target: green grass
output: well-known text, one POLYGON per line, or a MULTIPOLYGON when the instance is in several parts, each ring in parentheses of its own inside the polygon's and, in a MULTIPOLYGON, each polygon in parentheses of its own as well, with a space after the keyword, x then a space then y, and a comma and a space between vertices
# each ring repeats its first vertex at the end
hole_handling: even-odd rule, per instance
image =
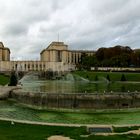
POLYGON ((87 130, 86 132, 86 127, 72 127, 54 126, 46 126, 36 125, 26 124, 16 123, 13 125, 11 125, 11 122, 4 121, 0 121, 0 140, 44 140, 51 136, 56 135, 61 135, 66 137, 70 137, 71 139, 78 140, 115 140, 136 140, 140 139, 140 136, 138 135, 134 135, 132 134, 128 135, 124 135, 106 136, 100 136, 90 135, 87 137, 81 137, 81 135, 88 135, 87 130))
POLYGON ((128 127, 113 127, 114 132, 120 133, 125 132, 131 131, 132 130, 136 130, 140 129, 140 126, 132 126, 128 127))
POLYGON ((9 83, 10 77, 6 76, 2 74, 0 74, 0 85, 5 85, 9 83))
POLYGON ((109 75, 111 81, 120 81, 122 74, 124 74, 126 78, 127 81, 140 81, 140 73, 135 73, 121 72, 99 72, 85 71, 77 71, 73 72, 73 73, 83 77, 90 80, 90 81, 94 81, 96 76, 96 75, 100 78, 104 77, 104 78, 108 77, 106 76, 109 75))
POLYGON ((52 112, 53 111, 49 112, 41 112, 38 114, 41 119, 47 122, 64 123, 69 123, 80 124, 78 123, 85 124, 140 124, 140 120, 139 115, 140 117, 140 112, 123 112, 119 111, 113 112, 114 111, 106 112, 97 112, 85 113, 67 112, 56 112, 58 111, 52 112))
POLYGON ((15 123, 15 125, 11 125, 11 123, 10 122, 0 121, 0 139, 3 140, 42 140, 46 138, 46 140, 49 136, 56 135, 71 136, 73 138, 77 138, 81 135, 79 134, 87 134, 86 129, 85 127, 79 127, 81 128, 74 127, 70 127, 52 126, 47 126, 35 125, 25 124, 15 123))

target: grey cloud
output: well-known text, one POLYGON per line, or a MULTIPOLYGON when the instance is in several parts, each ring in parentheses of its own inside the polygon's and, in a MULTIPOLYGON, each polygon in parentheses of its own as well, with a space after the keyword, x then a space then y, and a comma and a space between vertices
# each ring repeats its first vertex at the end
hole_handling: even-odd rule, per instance
POLYGON ((16 58, 31 59, 39 59, 39 54, 41 50, 47 47, 51 41, 57 40, 57 36, 59 32, 60 37, 60 41, 63 41, 69 45, 71 49, 91 49, 95 50, 101 47, 108 47, 119 44, 122 45, 127 45, 133 48, 139 47, 140 42, 139 37, 140 39, 140 16, 139 12, 140 2, 139 0, 102 0, 70 0, 60 0, 62 1, 54 0, 27 0, 29 1, 21 0, 0 0, 0 24, 1 22, 0 31, 0 38, 3 43, 11 49, 12 57, 16 58))
POLYGON ((15 37, 26 34, 28 30, 28 26, 25 24, 26 25, 22 25, 22 23, 18 23, 17 25, 17 23, 11 24, 9 23, 7 26, 6 24, 3 31, 3 35, 6 37, 10 36, 15 37))

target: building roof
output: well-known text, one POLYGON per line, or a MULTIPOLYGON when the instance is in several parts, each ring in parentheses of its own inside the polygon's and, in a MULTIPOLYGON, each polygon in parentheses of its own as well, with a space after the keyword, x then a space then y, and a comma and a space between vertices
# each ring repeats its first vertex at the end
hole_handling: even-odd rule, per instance
POLYGON ((10 54, 10 49, 6 47, 4 47, 3 42, 0 42, 0 48, 3 50, 8 50, 10 54))
POLYGON ((0 42, 0 48, 4 48, 3 42, 0 42))
POLYGON ((41 54, 45 51, 48 50, 68 50, 68 45, 64 44, 64 42, 59 42, 53 41, 47 48, 42 50, 40 54, 41 54))
POLYGON ((68 46, 69 45, 64 44, 64 42, 57 42, 53 41, 47 48, 47 50, 53 49, 58 50, 56 49, 61 50, 67 50, 68 46))

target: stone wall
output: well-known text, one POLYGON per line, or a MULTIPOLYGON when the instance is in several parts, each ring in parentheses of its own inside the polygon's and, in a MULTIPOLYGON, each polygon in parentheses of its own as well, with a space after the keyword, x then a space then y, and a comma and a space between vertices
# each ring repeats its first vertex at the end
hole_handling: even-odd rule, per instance
POLYGON ((18 101, 26 104, 33 105, 41 107, 54 108, 65 108, 74 109, 72 108, 81 109, 112 109, 131 108, 135 108, 140 107, 140 94, 133 93, 127 94, 129 93, 120 93, 104 95, 98 94, 56 94, 42 93, 38 93, 24 92, 20 90, 18 90, 12 92, 12 97, 18 101))
POLYGON ((0 100, 8 99, 9 98, 12 91, 17 89, 21 89, 21 87, 13 86, 0 86, 0 100))

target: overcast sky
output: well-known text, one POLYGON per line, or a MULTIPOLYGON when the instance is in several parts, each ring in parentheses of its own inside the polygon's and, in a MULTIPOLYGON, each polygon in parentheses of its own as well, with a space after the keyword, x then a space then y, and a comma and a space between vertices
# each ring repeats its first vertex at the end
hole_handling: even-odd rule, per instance
POLYGON ((116 45, 126 45, 132 48, 140 48, 140 0, 0 0, 0 41, 2 41, 6 47, 10 48, 11 52, 11 59, 18 60, 39 60, 41 50, 45 48, 53 41, 58 41, 58 32, 59 34, 60 41, 62 41, 69 45, 69 49, 81 49, 96 50, 101 47, 110 47, 116 45))

